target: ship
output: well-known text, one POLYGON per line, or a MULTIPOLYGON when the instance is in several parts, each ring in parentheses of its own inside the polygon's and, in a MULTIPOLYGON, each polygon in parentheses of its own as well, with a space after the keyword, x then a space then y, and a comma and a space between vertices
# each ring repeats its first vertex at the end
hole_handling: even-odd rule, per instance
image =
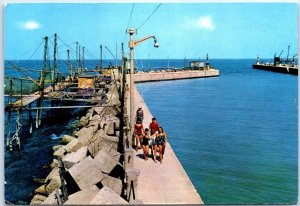
POLYGON ((281 52, 278 57, 275 52, 273 64, 268 62, 264 63, 261 61, 260 60, 258 55, 257 58, 256 63, 251 66, 255 69, 259 69, 263 70, 276 72, 283 73, 287 74, 298 75, 298 66, 295 62, 295 58, 298 54, 293 55, 289 60, 289 54, 290 44, 288 47, 288 53, 286 59, 282 59, 281 56, 283 52, 283 49, 281 52))

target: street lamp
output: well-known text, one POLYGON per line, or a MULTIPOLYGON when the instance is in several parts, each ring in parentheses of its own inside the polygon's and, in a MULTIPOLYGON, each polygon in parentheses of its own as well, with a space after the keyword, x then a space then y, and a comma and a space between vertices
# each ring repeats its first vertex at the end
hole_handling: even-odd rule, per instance
POLYGON ((129 31, 130 39, 129 43, 130 53, 130 131, 129 142, 129 146, 132 146, 132 137, 134 129, 134 77, 133 79, 134 71, 134 48, 139 44, 151 38, 155 39, 154 40, 154 47, 158 49, 159 45, 155 36, 153 35, 149 35, 139 40, 134 41, 133 36, 133 35, 135 31, 133 28, 130 28, 129 31))

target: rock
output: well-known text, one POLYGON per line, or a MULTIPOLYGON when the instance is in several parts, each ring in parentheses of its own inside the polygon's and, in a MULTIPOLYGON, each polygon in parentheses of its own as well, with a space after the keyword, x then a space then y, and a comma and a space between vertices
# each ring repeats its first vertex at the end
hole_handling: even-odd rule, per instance
POLYGON ((84 116, 88 119, 89 119, 93 116, 94 110, 93 108, 92 108, 88 110, 86 115, 84 116))
POLYGON ((77 135, 79 141, 84 145, 88 145, 87 144, 92 137, 94 133, 94 127, 90 126, 91 127, 85 127, 79 130, 76 134, 76 137, 77 135))
POLYGON ((114 129, 116 130, 120 130, 120 119, 119 118, 115 121, 114 122, 114 129))
POLYGON ((79 140, 78 139, 74 139, 66 145, 62 147, 53 154, 53 156, 57 157, 61 157, 67 154, 68 153, 74 152, 76 151, 83 146, 79 140))
POLYGON ((97 160, 91 158, 93 157, 89 156, 83 160, 76 164, 68 170, 68 174, 73 180, 80 189, 81 190, 95 184, 99 183, 104 177, 101 171, 101 167, 97 160))
POLYGON ((52 163, 50 165, 51 169, 52 169, 59 166, 59 163, 57 159, 53 159, 52 163))
POLYGON ((94 115, 96 116, 92 116, 96 118, 91 118, 93 119, 89 122, 89 126, 93 126, 96 127, 96 130, 99 128, 101 120, 101 117, 98 115, 94 115))
POLYGON ((88 124, 89 120, 89 118, 85 116, 84 116, 80 118, 78 126, 80 127, 84 127, 88 124))
POLYGON ((47 184, 55 177, 59 177, 59 168, 57 167, 53 169, 52 170, 45 179, 44 182, 46 184, 47 184))
MULTIPOLYGON (((98 153, 100 150, 104 150, 106 152, 111 153, 114 157, 117 155, 116 153, 120 154, 117 151, 118 146, 118 142, 112 141, 111 137, 113 138, 115 137, 109 136, 101 137, 100 135, 97 140, 88 145, 88 150, 92 157, 95 157, 98 153)), ((119 157, 117 157, 117 162, 119 159, 119 157)))
POLYGON ((115 135, 114 124, 113 122, 109 121, 107 121, 107 125, 106 125, 105 129, 104 129, 107 135, 111 135, 111 136, 115 135))
POLYGON ((92 186, 85 188, 82 190, 78 192, 74 193, 68 197, 68 200, 63 204, 66 205, 87 205, 97 194, 100 190, 96 185, 92 185, 92 186))
POLYGON ((102 185, 107 187, 111 189, 113 191, 120 196, 122 192, 122 181, 120 179, 116 178, 106 175, 101 182, 102 185))
MULTIPOLYGON (((40 204, 47 205, 58 205, 58 201, 56 197, 56 190, 55 190, 40 204)), ((61 191, 62 190, 58 189, 59 194, 61 195, 61 191)))
POLYGON ((117 161, 116 161, 114 157, 103 149, 98 152, 99 153, 95 156, 94 160, 96 163, 100 168, 103 173, 110 174, 113 170, 115 168, 118 166, 122 168, 121 164, 117 161))
POLYGON ((64 164, 65 168, 69 169, 70 168, 75 164, 79 162, 85 158, 86 158, 88 149, 87 148, 89 147, 85 146, 83 147, 82 147, 75 152, 70 153, 63 157, 62 160, 64 164))
POLYGON ((48 197, 38 194, 34 196, 30 203, 30 205, 42 204, 41 203, 48 197))
POLYGON ((118 117, 114 116, 116 115, 110 114, 106 114, 108 115, 104 115, 103 118, 104 121, 112 121, 113 122, 118 120, 118 117))
POLYGON ((105 107, 105 108, 102 114, 103 116, 108 115, 116 116, 118 113, 119 112, 115 111, 117 110, 112 107, 105 107))
POLYGON ((63 135, 61 139, 61 143, 63 144, 67 144, 73 140, 74 138, 75 140, 75 137, 68 135, 63 135))
POLYGON ((104 112, 104 107, 94 107, 94 111, 99 115, 102 115, 103 110, 104 112))
POLYGON ((40 178, 38 178, 34 176, 32 176, 32 179, 33 183, 38 184, 44 184, 45 180, 46 179, 40 178))
POLYGON ((41 185, 41 186, 34 190, 34 194, 41 194, 39 195, 47 196, 46 189, 46 185, 41 185))
POLYGON ((127 202, 117 194, 109 188, 105 186, 96 194, 96 195, 91 202, 88 203, 90 204, 99 205, 103 205, 107 204, 110 205, 117 204, 115 205, 124 204, 128 204, 128 202, 127 202))
POLYGON ((59 176, 57 177, 58 176, 54 176, 46 187, 46 194, 50 194, 57 189, 59 189, 61 186, 61 180, 59 176))
POLYGON ((52 147, 53 151, 55 152, 56 151, 62 147, 64 146, 62 145, 56 145, 52 147))

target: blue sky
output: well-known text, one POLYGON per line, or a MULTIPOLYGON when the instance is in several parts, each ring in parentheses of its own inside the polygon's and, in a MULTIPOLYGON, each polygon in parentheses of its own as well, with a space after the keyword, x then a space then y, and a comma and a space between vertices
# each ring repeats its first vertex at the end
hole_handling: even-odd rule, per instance
MULTIPOLYGON (((291 54, 297 53, 298 37, 298 10, 297 3, 175 3, 163 3, 150 19, 138 30, 135 39, 139 39, 149 34, 155 35, 160 45, 159 49, 153 48, 153 40, 148 40, 135 48, 135 58, 156 58, 160 59, 171 58, 204 58, 207 52, 213 58, 256 58, 257 53, 262 58, 272 58, 275 52, 280 53, 281 49, 285 50, 283 55, 286 56, 287 46, 291 44, 291 54)), ((49 36, 53 43, 53 33, 57 33, 60 39, 58 42, 60 59, 66 58, 66 47, 62 40, 71 47, 72 51, 76 49, 73 43, 77 41, 87 49, 86 58, 99 58, 99 44, 105 45, 115 54, 116 42, 120 51, 120 43, 124 42, 125 50, 128 54, 128 37, 125 33, 133 3, 73 4, 25 4, 8 4, 4 11, 4 59, 42 59, 42 47, 37 47, 41 44, 43 36, 49 36)), ((155 9, 158 3, 135 3, 129 28, 130 27, 138 28, 155 9)), ((108 52, 104 52, 106 58, 111 58, 108 52)), ((74 51, 70 56, 75 58, 74 51)), ((49 43, 50 49, 53 44, 49 43)))

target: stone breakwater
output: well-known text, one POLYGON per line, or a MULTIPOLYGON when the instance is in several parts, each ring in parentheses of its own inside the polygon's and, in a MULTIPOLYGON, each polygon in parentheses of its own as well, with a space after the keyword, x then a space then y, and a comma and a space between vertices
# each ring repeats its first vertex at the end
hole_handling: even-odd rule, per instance
POLYGON ((103 99, 103 104, 99 104, 95 107, 93 107, 87 111, 86 115, 81 117, 76 129, 72 135, 63 135, 61 139, 61 145, 53 146, 53 161, 50 166, 52 170, 43 181, 41 186, 34 190, 34 195, 30 204, 37 204, 58 205, 63 198, 63 204, 129 204, 124 198, 124 171, 122 163, 122 156, 119 151, 120 139, 120 125, 121 109, 118 90, 118 86, 115 82, 111 84, 106 84, 100 92, 107 92, 103 99))

